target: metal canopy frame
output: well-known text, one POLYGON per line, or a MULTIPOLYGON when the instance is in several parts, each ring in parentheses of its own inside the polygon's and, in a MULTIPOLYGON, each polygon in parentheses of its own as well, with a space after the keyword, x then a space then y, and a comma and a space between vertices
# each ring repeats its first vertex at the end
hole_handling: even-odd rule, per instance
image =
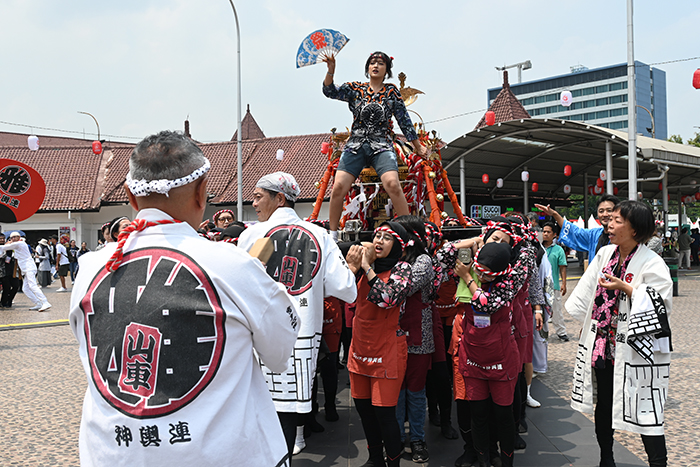
MULTIPOLYGON (((564 185, 571 185, 571 194, 582 194, 588 190, 584 185, 585 178, 593 185, 601 170, 606 169, 606 143, 609 143, 612 156, 612 174, 608 174, 616 183, 621 198, 627 197, 628 151, 627 134, 622 132, 584 123, 554 119, 537 119, 533 118, 503 122, 475 130, 449 143, 442 151, 442 161, 453 186, 460 186, 460 193, 480 197, 488 196, 494 200, 501 201, 509 199, 516 201, 524 197, 524 186, 519 173, 526 167, 531 176, 527 185, 530 198, 545 202, 559 200, 563 202, 568 197, 563 190, 564 185), (460 159, 465 161, 464 187, 460 182, 460 159), (567 178, 564 174, 564 165, 572 166, 572 175, 567 178), (490 184, 482 184, 483 173, 489 174, 490 184), (539 192, 533 193, 531 189, 533 181, 539 184, 539 192), (504 182, 502 189, 495 186, 497 178, 502 178, 504 182)), ((647 198, 659 198, 659 166, 668 166, 667 178, 669 190, 687 195, 695 192, 695 178, 700 177, 700 148, 645 137, 637 135, 637 170, 639 179, 638 190, 647 198), (644 181, 645 178, 658 178, 654 181, 644 181)))

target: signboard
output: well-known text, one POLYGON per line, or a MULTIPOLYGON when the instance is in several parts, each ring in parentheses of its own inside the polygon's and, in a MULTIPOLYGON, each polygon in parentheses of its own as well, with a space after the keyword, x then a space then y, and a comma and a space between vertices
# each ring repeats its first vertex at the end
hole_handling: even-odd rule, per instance
POLYGON ((501 214, 501 205, 471 205, 471 218, 483 218, 488 219, 502 215, 501 214))
POLYGON ((46 191, 45 182, 36 170, 21 162, 9 159, 0 159, 0 222, 5 223, 20 222, 32 216, 39 208, 43 202, 46 191))

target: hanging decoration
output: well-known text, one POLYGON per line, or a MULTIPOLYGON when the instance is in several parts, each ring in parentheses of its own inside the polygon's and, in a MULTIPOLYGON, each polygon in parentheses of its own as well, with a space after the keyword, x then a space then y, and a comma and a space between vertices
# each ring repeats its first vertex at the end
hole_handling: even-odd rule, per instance
POLYGON ((693 79, 693 87, 696 89, 700 89, 700 68, 694 72, 693 79))
POLYGON ((495 112, 490 110, 485 113, 485 121, 488 126, 494 125, 495 123, 495 112))
POLYGON ((571 91, 566 90, 568 91, 563 91, 561 94, 560 101, 562 106, 567 107, 571 106, 572 100, 572 95, 571 91))
POLYGON ((599 177, 596 181, 596 186, 602 188, 604 185, 604 181, 600 178, 599 177))
POLYGON ((606 181, 607 179, 607 175, 606 170, 601 170, 599 176, 599 177, 602 181, 606 181))
POLYGON ((696 200, 700 201, 700 192, 696 192, 694 195, 695 200, 696 200))
POLYGON ((325 155, 328 155, 329 152, 331 147, 329 142, 323 142, 321 146, 321 153, 325 155))
POLYGON ((659 182, 658 186, 658 190, 661 191, 663 190, 663 183, 661 182, 659 182))
POLYGON ((565 165, 564 170, 564 175, 567 177, 571 176, 572 172, 572 167, 569 165, 565 165))
POLYGON ((95 155, 99 155, 102 153, 103 149, 101 142, 98 140, 97 140, 92 143, 92 150, 95 155))
POLYGON ((504 184, 504 182, 502 178, 498 178, 496 182, 497 189, 498 188, 502 188, 504 184))
POLYGON ((488 174, 484 173, 482 176, 482 181, 484 184, 488 184, 490 180, 488 174))
POLYGON ((563 189, 565 194, 567 194, 567 195, 571 193, 571 186, 567 184, 563 186, 563 189))
POLYGON ((539 188, 539 186, 537 182, 533 182, 535 183, 532 183, 532 191, 534 192, 538 192, 539 188))
POLYGON ((39 149, 39 145, 38 138, 36 135, 30 135, 27 140, 28 142, 28 146, 31 151, 36 151, 39 149))
POLYGON ((593 192, 595 195, 599 195, 603 193, 603 188, 597 185, 593 187, 593 192))
POLYGON ((282 149, 278 149, 276 153, 276 158, 278 161, 282 161, 284 158, 284 150, 282 149))
POLYGON ((619 190, 617 186, 614 186, 613 189, 613 194, 616 195, 618 194, 619 190))
POLYGON ((521 174, 521 179, 524 183, 525 182, 529 181, 529 172, 527 171, 522 171, 521 174))

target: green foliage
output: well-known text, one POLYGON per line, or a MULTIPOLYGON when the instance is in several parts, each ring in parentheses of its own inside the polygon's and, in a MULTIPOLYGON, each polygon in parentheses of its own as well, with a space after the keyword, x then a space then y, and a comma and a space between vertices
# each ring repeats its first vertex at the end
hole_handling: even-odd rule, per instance
MULTIPOLYGON (((685 144, 700 147, 700 133, 696 132, 693 138, 692 139, 688 139, 685 144)), ((680 144, 684 144, 682 137, 679 135, 671 135, 668 139, 668 141, 680 144)))

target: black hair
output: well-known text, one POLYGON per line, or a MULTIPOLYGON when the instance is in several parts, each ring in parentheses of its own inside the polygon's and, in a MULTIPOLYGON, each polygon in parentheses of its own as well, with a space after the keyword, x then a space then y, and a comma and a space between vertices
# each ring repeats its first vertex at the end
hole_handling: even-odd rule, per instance
POLYGON ((550 227, 554 234, 558 236, 560 232, 560 228, 558 224, 550 221, 547 222, 545 222, 542 226, 542 230, 545 227, 550 227))
POLYGON ((608 201, 613 203, 614 207, 618 206, 620 203, 620 199, 616 196, 612 195, 608 193, 603 193, 605 194, 601 195, 597 202, 596 207, 596 211, 600 204, 607 201, 608 201))
POLYGON ((284 197, 284 193, 271 190, 263 188, 260 188, 263 190, 267 192, 271 198, 275 198, 277 194, 282 194, 284 198, 286 204, 282 207, 288 207, 294 209, 295 205, 295 201, 293 201, 289 200, 285 195, 284 197))
POLYGON ((682 227, 681 232, 684 233, 688 233, 689 231, 688 227, 682 227))
POLYGON ((621 202, 616 206, 615 211, 619 211, 621 216, 630 223, 631 228, 634 230, 635 234, 632 238, 639 243, 644 243, 649 240, 654 233, 655 229, 655 222, 653 213, 650 207, 646 204, 642 202, 634 200, 626 200, 621 202))
POLYGON ((409 239, 414 241, 413 246, 406 246, 403 260, 412 265, 421 254, 428 254, 426 246, 426 239, 425 224, 420 218, 410 215, 403 215, 393 219, 393 221, 405 228, 409 239))
POLYGON ((364 69, 366 78, 369 78, 369 74, 368 72, 371 61, 376 58, 379 58, 383 60, 386 66, 386 78, 392 78, 393 74, 392 73, 392 67, 393 59, 383 52, 378 51, 371 54, 367 60, 364 69))

